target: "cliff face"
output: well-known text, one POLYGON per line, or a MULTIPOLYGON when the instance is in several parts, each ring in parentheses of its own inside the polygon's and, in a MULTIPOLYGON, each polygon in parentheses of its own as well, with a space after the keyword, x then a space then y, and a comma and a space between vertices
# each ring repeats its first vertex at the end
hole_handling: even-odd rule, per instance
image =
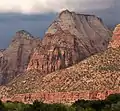
POLYGON ((11 43, 8 48, 3 51, 0 52, 0 84, 4 84, 8 82, 18 75, 19 74, 23 72, 24 72, 28 65, 28 63, 34 48, 40 43, 40 40, 33 38, 33 36, 27 32, 23 30, 22 30, 18 32, 17 32, 11 43))
POLYGON ((33 54, 27 69, 28 71, 31 70, 36 69, 44 73, 48 73, 61 69, 71 66, 74 64, 75 64, 89 56, 98 52, 104 51, 107 47, 109 40, 110 36, 109 38, 108 30, 103 24, 101 20, 97 17, 93 15, 89 15, 77 14, 73 12, 69 12, 68 10, 61 12, 58 18, 51 24, 46 33, 45 36, 42 41, 42 46, 37 47, 33 54))

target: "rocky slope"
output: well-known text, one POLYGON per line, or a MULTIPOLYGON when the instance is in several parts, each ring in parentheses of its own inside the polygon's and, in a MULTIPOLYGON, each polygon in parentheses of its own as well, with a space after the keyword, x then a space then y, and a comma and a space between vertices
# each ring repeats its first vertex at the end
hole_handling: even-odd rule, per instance
MULTIPOLYGON (((105 52, 99 53, 90 57, 71 67, 54 72, 47 75, 42 75, 36 72, 28 72, 23 76, 21 76, 15 79, 10 83, 8 84, 9 90, 8 92, 11 94, 17 93, 36 92, 44 91, 51 92, 78 91, 87 91, 85 90, 94 91, 113 90, 120 90, 120 55, 120 48, 117 43, 117 47, 115 47, 115 45, 111 44, 118 40, 119 36, 117 37, 115 37, 116 34, 114 30, 114 32, 112 42, 110 42, 110 46, 109 47, 105 52)), ((120 28, 117 29, 120 30, 120 28)))
POLYGON ((12 41, 8 48, 4 50, 1 50, 0 53, 0 84, 4 84, 7 83, 19 74, 20 74, 25 71, 28 65, 28 63, 34 48, 37 47, 38 44, 40 44, 40 40, 33 38, 33 36, 29 33, 23 30, 19 31, 18 31, 15 36, 14 36, 12 41))
POLYGON ((37 47, 31 59, 27 69, 28 71, 31 70, 37 69, 38 70, 42 73, 47 74, 55 71, 61 69, 71 66, 79 62, 89 56, 94 54, 98 52, 104 51, 107 47, 110 37, 108 31, 108 30, 103 24, 101 19, 93 15, 91 15, 77 14, 73 12, 69 12, 68 10, 64 10, 66 11, 61 12, 58 17, 50 26, 46 32, 45 36, 42 41, 42 46, 37 47))

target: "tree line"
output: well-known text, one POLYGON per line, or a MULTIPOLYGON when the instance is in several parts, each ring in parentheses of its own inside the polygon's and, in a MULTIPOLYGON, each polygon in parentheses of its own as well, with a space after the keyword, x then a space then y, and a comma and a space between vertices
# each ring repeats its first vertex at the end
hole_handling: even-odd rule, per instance
POLYGON ((72 105, 56 104, 58 103, 54 104, 48 104, 41 102, 37 100, 32 103, 34 104, 26 104, 19 102, 12 102, 8 101, 5 103, 4 104, 1 100, 0 103, 0 111, 120 111, 120 94, 113 94, 109 96, 104 100, 79 100, 72 104, 72 105))

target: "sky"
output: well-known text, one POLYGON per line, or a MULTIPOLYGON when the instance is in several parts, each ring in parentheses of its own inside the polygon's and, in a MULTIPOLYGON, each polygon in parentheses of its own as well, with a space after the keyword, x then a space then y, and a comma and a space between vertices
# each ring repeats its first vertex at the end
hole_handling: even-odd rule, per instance
POLYGON ((0 11, 3 12, 13 12, 30 13, 36 13, 41 12, 39 13, 50 12, 58 12, 62 10, 67 8, 68 9, 77 11, 81 10, 82 11, 86 10, 99 9, 105 9, 111 7, 114 1, 115 0, 58 0, 60 1, 56 0, 1 0, 0 7, 0 11))
POLYGON ((28 31, 34 36, 41 37, 41 39, 44 35, 44 33, 47 29, 47 28, 52 22, 55 18, 57 14, 63 10, 68 9, 71 11, 74 11, 80 13, 85 13, 94 14, 102 18, 105 24, 109 26, 113 26, 120 22, 120 16, 119 12, 120 8, 120 0, 0 0, 0 48, 6 48, 10 42, 16 31, 23 29, 28 31))

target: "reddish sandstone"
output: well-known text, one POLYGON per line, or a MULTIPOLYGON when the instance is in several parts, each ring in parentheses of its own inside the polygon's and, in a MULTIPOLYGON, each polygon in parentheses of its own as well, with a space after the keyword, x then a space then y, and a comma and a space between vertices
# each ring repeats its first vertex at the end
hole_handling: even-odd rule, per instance
POLYGON ((17 101, 27 103, 31 103, 36 100, 42 101, 46 103, 72 103, 78 100, 83 100, 81 99, 88 100, 103 100, 111 94, 113 94, 120 93, 120 91, 114 90, 110 90, 108 91, 89 91, 69 92, 58 92, 52 93, 46 92, 34 93, 20 94, 16 94, 12 96, 9 98, 4 97, 3 96, 2 101, 4 101, 4 102, 9 100, 10 101, 17 101))
POLYGON ((30 62, 27 69, 28 71, 36 69, 45 74, 47 74, 55 71, 61 69, 71 66, 79 62, 89 56, 94 54, 98 52, 104 51, 107 47, 109 40, 110 36, 109 38, 108 30, 103 24, 101 20, 97 17, 93 15, 91 15, 77 14, 73 12, 69 12, 68 10, 61 12, 58 18, 52 23, 46 32, 45 36, 42 41, 42 45, 36 48, 36 49, 30 60, 30 62))

